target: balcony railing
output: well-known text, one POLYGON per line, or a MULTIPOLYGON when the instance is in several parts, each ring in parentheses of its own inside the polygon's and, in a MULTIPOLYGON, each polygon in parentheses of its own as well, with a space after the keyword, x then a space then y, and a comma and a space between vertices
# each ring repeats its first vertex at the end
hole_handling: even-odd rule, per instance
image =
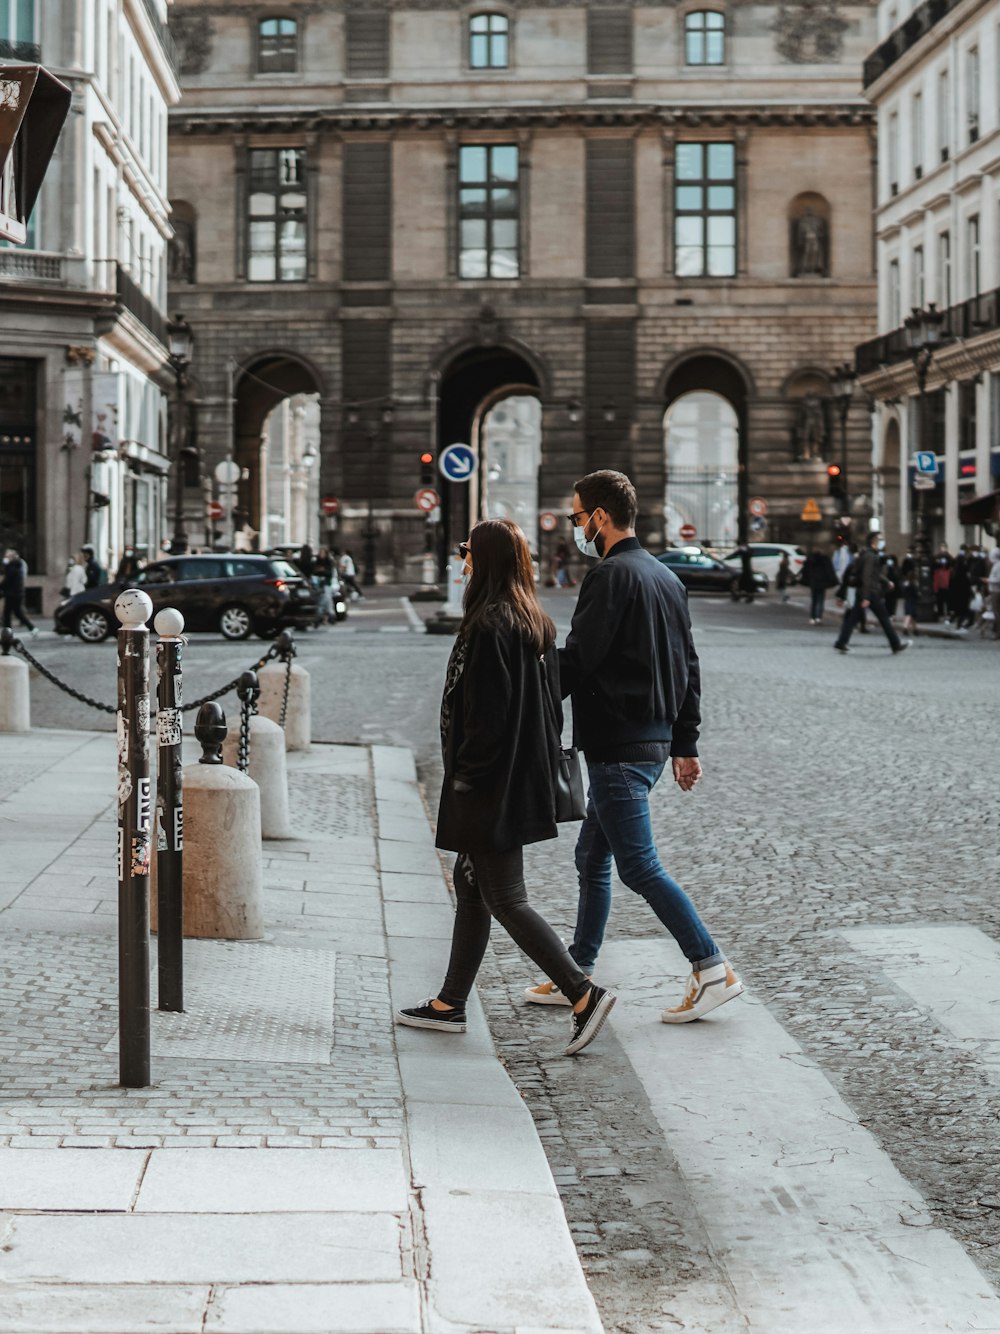
POLYGON ((28 64, 41 64, 41 49, 38 44, 26 42, 15 42, 5 39, 0 39, 0 61, 11 61, 28 64))
POLYGON ((866 89, 909 50, 945 16, 963 0, 924 0, 870 55, 863 63, 863 85, 866 89))
POLYGON ((164 315, 142 291, 121 265, 116 264, 116 294, 118 305, 130 313, 165 347, 167 343, 166 320, 164 315))
MULTIPOLYGON (((941 326, 942 339, 966 340, 996 329, 1000 329, 1000 289, 954 304, 945 311, 941 326)), ((858 346, 855 353, 856 370, 859 375, 870 373, 881 367, 901 363, 910 359, 911 353, 907 341, 905 325, 858 346)))
POLYGON ((65 284, 66 280, 63 255, 16 249, 0 248, 0 278, 30 283, 38 282, 65 284))
POLYGON ((176 46, 167 26, 161 18, 157 10, 154 0, 143 0, 143 4, 151 23, 156 31, 162 47, 172 68, 176 72, 178 65, 176 46))

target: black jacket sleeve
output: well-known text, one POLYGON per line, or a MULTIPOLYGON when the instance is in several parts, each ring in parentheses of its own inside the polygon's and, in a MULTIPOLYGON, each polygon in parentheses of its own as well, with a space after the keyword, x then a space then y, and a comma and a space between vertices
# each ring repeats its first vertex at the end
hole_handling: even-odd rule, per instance
POLYGON ((700 663, 692 637, 688 639, 688 677, 687 688, 676 719, 673 725, 670 754, 672 758, 697 757, 701 720, 700 700, 701 696, 700 663))
POLYGON ((474 788, 491 774, 507 749, 507 734, 512 702, 512 684, 504 640, 501 635, 485 629, 476 633, 470 646, 468 659, 463 674, 464 715, 463 738, 456 754, 453 779, 456 789, 474 788))
POLYGON ((624 612, 624 602, 611 597, 612 584, 605 571, 599 567, 589 573, 582 584, 570 631, 564 647, 559 649, 559 664, 562 698, 566 697, 581 687, 587 678, 595 674, 611 650, 624 612))

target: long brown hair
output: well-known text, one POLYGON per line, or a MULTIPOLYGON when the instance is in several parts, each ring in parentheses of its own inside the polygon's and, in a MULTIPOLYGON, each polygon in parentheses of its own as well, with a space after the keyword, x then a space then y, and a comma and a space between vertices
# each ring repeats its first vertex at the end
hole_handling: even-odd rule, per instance
POLYGON ((530 550, 525 534, 511 519, 484 519, 473 527, 469 542, 472 558, 472 574, 465 594, 462 633, 468 635, 481 628, 513 630, 531 643, 540 655, 548 651, 555 643, 555 624, 539 605, 530 550))

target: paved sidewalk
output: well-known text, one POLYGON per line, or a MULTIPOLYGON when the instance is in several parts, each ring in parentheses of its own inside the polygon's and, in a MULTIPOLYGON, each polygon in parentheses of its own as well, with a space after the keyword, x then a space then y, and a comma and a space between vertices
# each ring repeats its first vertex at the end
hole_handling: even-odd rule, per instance
POLYGON ((390 1006, 421 1000, 437 986, 450 935, 451 905, 407 750, 324 745, 288 759, 296 838, 264 844, 265 942, 187 942, 185 1015, 152 1015, 152 1087, 128 1091, 117 1086, 117 906, 113 735, 38 730, 25 737, 0 736, 0 949, 4 980, 0 1013, 0 1332, 122 1334, 216 1331, 233 1334, 456 1334, 460 1331, 599 1333, 600 1325, 531 1116, 498 1061, 477 999, 465 1038, 393 1029, 390 1006))

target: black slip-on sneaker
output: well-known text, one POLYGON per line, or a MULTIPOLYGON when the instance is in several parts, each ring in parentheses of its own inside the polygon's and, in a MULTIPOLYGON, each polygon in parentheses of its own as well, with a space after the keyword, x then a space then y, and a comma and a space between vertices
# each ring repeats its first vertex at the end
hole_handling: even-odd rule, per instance
POLYGON ((587 1004, 582 1012, 572 1014, 572 1039, 564 1052, 568 1055, 577 1054, 596 1038, 615 1003, 617 998, 612 992, 594 984, 591 988, 587 1004))
POLYGON ((446 1011, 436 1010, 429 999, 415 1007, 397 1010, 395 1014, 396 1023, 404 1026, 445 1032, 466 1033, 466 1010, 457 1008, 446 1011))

